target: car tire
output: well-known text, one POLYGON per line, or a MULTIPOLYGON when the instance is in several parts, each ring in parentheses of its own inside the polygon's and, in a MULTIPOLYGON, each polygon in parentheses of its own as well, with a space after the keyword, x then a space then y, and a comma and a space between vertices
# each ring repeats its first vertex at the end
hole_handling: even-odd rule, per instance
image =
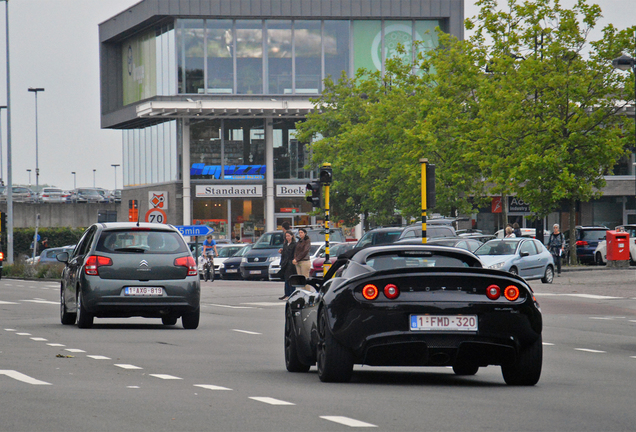
POLYGON ((554 270, 552 266, 548 265, 546 268, 544 276, 541 280, 542 283, 550 284, 553 282, 554 278, 554 270))
POLYGON ((174 325, 177 323, 178 317, 170 316, 166 316, 168 317, 162 317, 162 324, 165 325, 174 325))
POLYGON ((518 269, 515 267, 511 267, 509 271, 509 273, 513 274, 514 275, 518 276, 519 272, 518 274, 518 269))
POLYGON ((66 306, 65 298, 64 294, 64 290, 62 287, 60 298, 60 317, 62 325, 70 325, 75 324, 77 318, 77 314, 68 312, 66 306))
POLYGON ((350 381, 353 370, 353 358, 352 353, 339 343, 334 337, 330 329, 329 329, 325 310, 323 309, 320 315, 318 324, 319 340, 317 350, 317 364, 319 379, 323 382, 346 382, 350 381))
POLYGON ((293 329, 291 310, 288 308, 285 318, 285 331, 284 336, 285 362, 287 371, 292 372, 308 372, 310 368, 310 365, 303 364, 298 357, 297 343, 293 329))
POLYGON ((601 252, 597 252, 595 255, 595 264, 600 265, 605 265, 604 261, 603 261, 601 252))
POLYGON ((194 312, 184 313, 181 318, 184 329, 194 329, 198 328, 200 317, 200 310, 198 309, 194 312))
POLYGON ((93 321, 94 317, 87 311, 84 305, 83 299, 83 295, 80 289, 77 299, 77 324, 78 328, 91 328, 93 325, 93 321))
POLYGON ((516 360, 513 364, 501 365, 504 380, 508 385, 525 386, 533 386, 538 382, 541 374, 542 364, 542 338, 540 337, 528 346, 520 350, 516 360))
POLYGON ((463 376, 470 376, 474 375, 478 372, 479 368, 479 366, 473 364, 467 363, 459 363, 452 366, 453 370, 456 375, 463 376))

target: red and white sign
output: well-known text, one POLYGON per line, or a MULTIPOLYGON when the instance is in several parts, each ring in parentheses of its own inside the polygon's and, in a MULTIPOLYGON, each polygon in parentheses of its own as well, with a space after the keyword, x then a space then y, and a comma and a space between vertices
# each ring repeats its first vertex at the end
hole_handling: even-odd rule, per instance
POLYGON ((168 191, 149 191, 148 199, 149 201, 149 208, 152 209, 156 208, 166 210, 168 209, 168 191))
POLYGON ((491 209, 491 213, 502 213, 502 198, 500 197, 493 197, 492 200, 491 209))
POLYGON ((167 222, 167 216, 165 212, 161 209, 157 208, 153 208, 148 211, 145 216, 145 220, 146 222, 155 223, 159 223, 166 224, 167 222))

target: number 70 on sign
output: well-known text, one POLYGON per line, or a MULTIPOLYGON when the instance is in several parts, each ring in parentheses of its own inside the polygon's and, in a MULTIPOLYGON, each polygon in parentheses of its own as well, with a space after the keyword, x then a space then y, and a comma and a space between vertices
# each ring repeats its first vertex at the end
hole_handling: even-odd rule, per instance
POLYGON ((145 220, 146 222, 155 223, 160 223, 164 224, 167 223, 167 217, 165 212, 161 209, 157 208, 153 208, 148 211, 145 216, 145 220))

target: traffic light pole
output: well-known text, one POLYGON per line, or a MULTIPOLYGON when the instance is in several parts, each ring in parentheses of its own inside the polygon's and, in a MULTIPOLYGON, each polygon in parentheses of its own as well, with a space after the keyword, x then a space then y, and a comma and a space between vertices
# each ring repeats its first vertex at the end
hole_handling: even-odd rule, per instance
POLYGON ((330 214, 330 206, 329 199, 330 185, 326 183, 325 188, 325 228, 326 232, 325 237, 325 260, 323 266, 323 276, 328 272, 331 266, 330 255, 329 243, 330 231, 329 222, 330 214))
POLYGON ((421 163, 421 193, 422 211, 421 215, 422 219, 422 244, 427 244, 427 228, 426 224, 427 204, 427 188, 426 179, 427 167, 428 159, 423 158, 418 161, 421 163))

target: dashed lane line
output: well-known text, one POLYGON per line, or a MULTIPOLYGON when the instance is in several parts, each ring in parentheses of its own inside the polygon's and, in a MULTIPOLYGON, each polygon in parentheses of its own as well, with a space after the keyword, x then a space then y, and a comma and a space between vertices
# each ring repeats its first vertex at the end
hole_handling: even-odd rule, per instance
POLYGON ((148 374, 151 376, 165 380, 182 380, 183 378, 178 377, 166 374, 148 374))
POLYGON ((234 306, 230 305, 214 304, 204 304, 207 306, 212 306, 225 308, 240 309, 254 309, 254 307, 246 306, 234 306))
POLYGON ((54 347, 62 347, 66 346, 64 344, 54 343, 49 343, 46 345, 54 347))
POLYGON ((119 367, 125 369, 131 370, 135 370, 144 369, 141 367, 130 364, 114 364, 114 366, 119 367))
POLYGON ((249 399, 265 403, 272 405, 296 405, 293 403, 276 399, 269 397, 249 397, 249 399))
POLYGON ((97 355, 87 355, 87 357, 98 360, 111 360, 111 358, 105 356, 97 355))
POLYGON ((573 293, 575 294, 563 293, 543 293, 535 292, 535 295, 542 296, 565 296, 582 298, 598 300, 604 300, 623 299, 623 297, 605 296, 601 295, 585 294, 579 294, 573 293))
POLYGON ((0 305, 15 305, 20 303, 17 302, 12 302, 4 301, 0 301, 0 305))
POLYGON ((77 349, 68 348, 64 350, 74 353, 83 353, 87 352, 85 350, 77 349))
POLYGON ((240 303, 241 305, 260 306, 285 306, 286 302, 249 302, 245 303, 240 303))
POLYGON ((237 329, 232 329, 232 331, 248 334, 255 335, 261 335, 262 333, 255 332, 243 330, 237 329))
POLYGON ((542 341, 542 345, 545 346, 554 346, 554 344, 553 343, 543 342, 542 341))
POLYGON ((47 300, 43 299, 35 298, 37 299, 27 300, 20 300, 24 302, 29 302, 41 304, 50 304, 59 306, 59 301, 57 302, 47 300))
POLYGON ((34 385, 52 385, 52 384, 44 381, 38 380, 27 375, 21 373, 14 370, 0 370, 0 375, 5 375, 16 380, 29 384, 34 385))
POLYGON ((606 351, 597 350, 582 348, 573 348, 576 350, 584 352, 595 353, 606 353, 606 351))
POLYGON ((351 427, 378 427, 372 424, 342 416, 320 416, 320 418, 337 423, 351 427))
POLYGON ((23 336, 31 336, 31 333, 19 332, 20 333, 16 333, 16 335, 23 336))
POLYGON ((7 329, 3 329, 8 332, 13 332, 17 331, 16 329, 6 328, 7 329))
POLYGON ((193 386, 210 390, 227 391, 233 390, 232 389, 224 387, 206 384, 196 384, 193 386))
POLYGON ((49 340, 44 338, 38 337, 34 337, 30 338, 31 340, 36 341, 47 341, 49 340))

